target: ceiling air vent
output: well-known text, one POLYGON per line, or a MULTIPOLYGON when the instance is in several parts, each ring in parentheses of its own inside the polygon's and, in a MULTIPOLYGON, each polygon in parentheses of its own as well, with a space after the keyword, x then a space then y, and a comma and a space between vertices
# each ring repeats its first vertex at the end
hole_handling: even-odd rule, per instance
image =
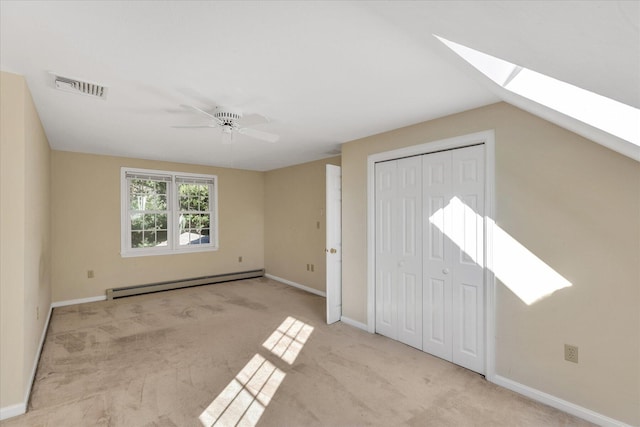
POLYGON ((107 87, 93 83, 91 83, 74 79, 53 74, 54 80, 55 88, 63 91, 85 95, 95 97, 102 99, 106 99, 107 87))

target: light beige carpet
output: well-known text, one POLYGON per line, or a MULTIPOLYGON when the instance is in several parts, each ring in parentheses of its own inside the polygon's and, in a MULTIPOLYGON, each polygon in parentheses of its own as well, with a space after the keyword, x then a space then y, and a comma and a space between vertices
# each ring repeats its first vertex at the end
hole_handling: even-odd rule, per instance
POLYGON ((373 335, 341 323, 325 325, 325 299, 268 279, 253 279, 54 309, 32 393, 28 414, 1 422, 3 426, 190 426, 212 425, 307 426, 562 426, 591 424, 487 382, 482 376, 379 335, 373 335))

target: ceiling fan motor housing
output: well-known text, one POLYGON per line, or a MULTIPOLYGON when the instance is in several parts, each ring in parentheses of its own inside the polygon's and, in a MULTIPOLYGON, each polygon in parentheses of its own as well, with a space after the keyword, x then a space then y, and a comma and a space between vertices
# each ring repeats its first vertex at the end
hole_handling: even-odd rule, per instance
POLYGON ((224 131, 229 132, 234 129, 239 127, 238 121, 242 118, 242 114, 240 112, 225 108, 217 107, 212 115, 222 122, 222 126, 224 131))

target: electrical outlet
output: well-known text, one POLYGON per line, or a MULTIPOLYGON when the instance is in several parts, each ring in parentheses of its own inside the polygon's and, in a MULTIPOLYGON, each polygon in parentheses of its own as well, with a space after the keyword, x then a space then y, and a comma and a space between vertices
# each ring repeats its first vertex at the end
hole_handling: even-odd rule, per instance
POLYGON ((564 357, 566 361, 569 361, 574 363, 578 363, 578 347, 576 346, 565 344, 564 347, 564 357))
POLYGON ((310 264, 306 264, 306 270, 309 271, 310 271, 310 264))
POLYGON ((241 256, 238 257, 238 261, 240 264, 243 260, 243 257, 241 256))
POLYGON ((94 271, 92 270, 88 270, 87 273, 87 277, 90 278, 94 278, 94 271))
POLYGON ((311 268, 310 271, 313 272, 314 272, 314 264, 311 264, 311 268))

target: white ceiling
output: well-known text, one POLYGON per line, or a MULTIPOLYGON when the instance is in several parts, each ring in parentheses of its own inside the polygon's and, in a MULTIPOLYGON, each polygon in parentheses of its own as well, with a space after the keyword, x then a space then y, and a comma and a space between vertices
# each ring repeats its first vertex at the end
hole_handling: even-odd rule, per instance
POLYGON ((88 2, 36 1, 26 2, 0 1, 0 57, 2 70, 25 75, 52 149, 231 167, 263 171, 328 157, 344 142, 504 100, 518 104, 453 56, 432 34, 440 36, 639 108, 640 104, 640 1, 559 1, 292 2, 92 1, 88 2), (205 123, 201 117, 179 107, 183 103, 206 109, 222 104, 267 116, 273 121, 255 128, 282 136, 274 145, 238 135, 232 145, 222 144, 220 129, 177 129, 170 126, 205 123), (109 86, 106 101, 54 90, 49 71, 109 86))

